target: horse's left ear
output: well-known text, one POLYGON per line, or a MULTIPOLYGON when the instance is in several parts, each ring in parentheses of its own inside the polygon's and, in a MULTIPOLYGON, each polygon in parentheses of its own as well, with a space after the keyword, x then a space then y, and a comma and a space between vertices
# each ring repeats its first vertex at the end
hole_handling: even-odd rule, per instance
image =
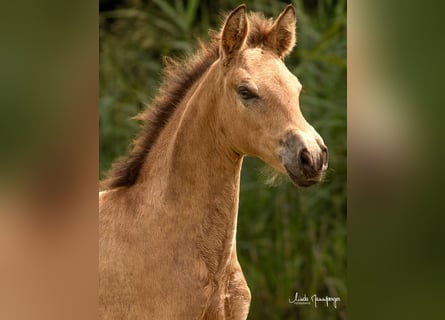
POLYGON ((284 57, 290 53, 295 45, 296 41, 296 15, 295 10, 292 4, 289 4, 284 10, 278 17, 275 22, 271 30, 270 36, 273 48, 280 57, 284 57))
POLYGON ((242 4, 230 13, 225 22, 222 30, 221 41, 221 45, 220 45, 223 57, 229 60, 242 46, 246 38, 248 31, 248 25, 246 13, 246 5, 242 4))

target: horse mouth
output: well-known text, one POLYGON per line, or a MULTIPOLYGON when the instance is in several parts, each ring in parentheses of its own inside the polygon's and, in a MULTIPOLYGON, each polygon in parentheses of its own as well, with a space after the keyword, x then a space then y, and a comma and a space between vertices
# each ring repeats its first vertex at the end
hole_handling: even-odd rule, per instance
POLYGON ((297 186, 302 187, 309 187, 319 182, 320 182, 321 179, 317 178, 307 179, 303 179, 295 174, 285 165, 285 169, 292 183, 297 186))

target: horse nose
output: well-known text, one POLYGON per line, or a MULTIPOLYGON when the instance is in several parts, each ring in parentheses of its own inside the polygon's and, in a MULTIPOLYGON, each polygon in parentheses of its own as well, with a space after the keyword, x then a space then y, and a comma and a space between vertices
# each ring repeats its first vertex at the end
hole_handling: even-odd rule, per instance
POLYGON ((311 171, 315 171, 314 162, 309 152, 306 148, 303 148, 300 153, 299 158, 300 165, 303 170, 303 171, 307 172, 311 171))
POLYGON ((328 162, 328 149, 326 146, 322 145, 319 152, 316 153, 312 152, 311 154, 307 148, 302 148, 299 154, 298 158, 299 164, 303 172, 306 176, 310 177, 318 175, 322 171, 326 170, 328 162))

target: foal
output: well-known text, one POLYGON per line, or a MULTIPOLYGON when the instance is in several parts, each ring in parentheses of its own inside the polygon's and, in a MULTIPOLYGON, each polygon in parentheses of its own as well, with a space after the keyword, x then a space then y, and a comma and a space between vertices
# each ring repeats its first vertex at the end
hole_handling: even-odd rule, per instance
POLYGON ((282 60, 294 48, 296 21, 294 9, 290 4, 274 22, 256 14, 246 15, 246 5, 241 5, 228 15, 221 31, 215 35, 209 44, 201 44, 201 49, 187 65, 170 61, 160 93, 150 109, 143 114, 145 125, 129 156, 114 165, 105 182, 105 190, 100 195, 100 248, 99 252, 100 290, 100 315, 105 319, 246 319, 250 302, 250 293, 237 258, 236 249, 236 229, 241 167, 244 154, 256 156, 280 172, 287 174, 296 185, 308 186, 320 181, 327 167, 327 149, 318 133, 304 120, 299 107, 299 95, 302 87, 297 78, 287 70, 282 60))

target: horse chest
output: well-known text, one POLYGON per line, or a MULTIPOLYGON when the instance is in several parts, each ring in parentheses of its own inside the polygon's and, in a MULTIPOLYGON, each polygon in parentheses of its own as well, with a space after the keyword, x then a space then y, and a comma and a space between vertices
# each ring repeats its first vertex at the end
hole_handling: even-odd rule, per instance
POLYGON ((248 314, 250 303, 250 291, 237 261, 235 261, 228 269, 221 278, 216 288, 209 299, 209 302, 201 319, 232 319, 237 320, 246 319, 248 314))

